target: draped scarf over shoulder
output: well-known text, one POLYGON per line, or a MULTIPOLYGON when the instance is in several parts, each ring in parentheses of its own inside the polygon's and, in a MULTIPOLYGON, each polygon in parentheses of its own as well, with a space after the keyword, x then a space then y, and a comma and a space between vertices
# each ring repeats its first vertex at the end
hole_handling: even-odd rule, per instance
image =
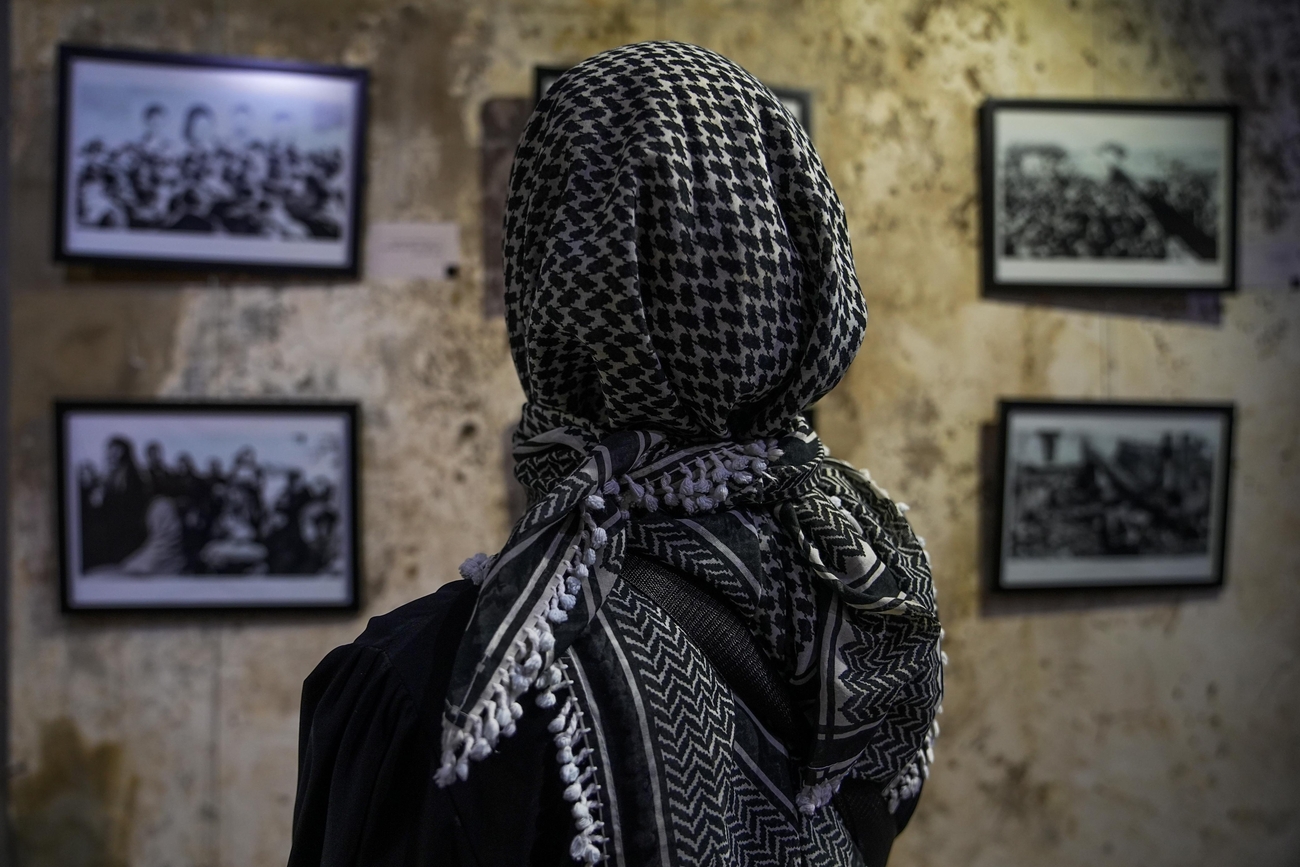
POLYGON ((842 379, 863 338, 867 313, 854 268, 843 209, 803 129, 772 93, 745 71, 710 51, 678 43, 645 43, 605 52, 567 71, 552 87, 526 126, 511 175, 505 229, 507 320, 511 350, 527 400, 516 440, 517 475, 530 492, 530 507, 499 554, 471 559, 461 570, 481 584, 476 610, 458 651, 444 715, 441 786, 466 777, 525 713, 550 712, 577 825, 573 856, 595 862, 602 857, 601 823, 586 806, 596 798, 584 772, 564 655, 596 618, 631 550, 662 560, 702 583, 731 605, 802 701, 811 741, 797 746, 803 777, 797 805, 808 813, 827 803, 846 775, 871 779, 894 800, 920 785, 941 690, 940 632, 927 559, 898 509, 862 474, 831 458, 801 413, 842 379))

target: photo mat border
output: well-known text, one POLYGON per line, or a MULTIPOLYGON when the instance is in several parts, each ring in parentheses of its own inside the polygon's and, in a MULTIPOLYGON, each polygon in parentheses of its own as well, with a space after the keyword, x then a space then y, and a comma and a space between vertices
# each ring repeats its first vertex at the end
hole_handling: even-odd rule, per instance
POLYGON ((1234 455, 1233 448, 1236 408, 1233 402, 1199 401, 1150 401, 1042 399, 1004 399, 999 400, 995 494, 989 501, 994 511, 994 519, 987 524, 991 527, 990 589, 996 594, 1047 593, 1099 590, 1111 591, 1148 590, 1221 589, 1225 582, 1230 523, 1231 495, 1234 455), (1089 414, 1129 414, 1136 415, 1205 413, 1219 416, 1223 423, 1223 485, 1216 504, 1218 549, 1211 553, 1214 576, 1213 580, 1114 581, 1110 580, 1063 582, 1006 585, 1003 581, 1005 559, 1005 518, 1010 422, 1012 414, 1026 410, 1089 414))
POLYGON ((1114 295, 1183 292, 1210 293, 1236 293, 1238 285, 1238 175, 1240 110, 1236 104, 1219 102, 1185 102, 1169 101, 988 98, 977 109, 978 118, 981 275, 981 291, 985 296, 1023 291, 1036 292, 1085 292, 1114 295), (1122 284, 1099 282, 1000 282, 996 276, 996 231, 995 184, 997 156, 995 146, 995 114, 1007 109, 1077 113, 1226 114, 1229 128, 1227 162, 1228 174, 1225 180, 1225 268, 1227 280, 1221 285, 1157 282, 1122 284))
POLYGON ((68 264, 173 271, 213 272, 278 276, 306 276, 354 279, 360 275, 365 193, 367 180, 366 143, 368 130, 369 70, 365 68, 275 59, 232 57, 112 48, 60 42, 57 49, 56 74, 55 201, 53 211, 52 254, 54 261, 68 264), (92 255, 68 251, 66 241, 66 216, 69 115, 72 109, 70 89, 72 64, 79 59, 118 60, 178 67, 292 73, 352 79, 355 93, 354 114, 356 125, 352 132, 353 164, 353 199, 348 210, 352 233, 348 246, 348 262, 343 266, 210 260, 198 258, 92 255))
POLYGON ((227 613, 276 612, 356 613, 361 607, 362 522, 360 488, 360 404, 355 401, 295 401, 146 400, 96 400, 56 399, 53 404, 55 444, 55 523, 58 551, 60 611, 64 614, 80 615, 98 613, 223 612, 227 613), (298 603, 279 604, 271 603, 227 604, 219 603, 135 605, 80 605, 73 602, 68 547, 69 516, 67 512, 68 454, 65 419, 76 412, 129 412, 153 414, 194 415, 214 414, 314 415, 329 414, 343 417, 347 423, 345 451, 349 465, 344 472, 350 488, 344 504, 351 512, 348 567, 348 600, 341 603, 304 604, 298 603))

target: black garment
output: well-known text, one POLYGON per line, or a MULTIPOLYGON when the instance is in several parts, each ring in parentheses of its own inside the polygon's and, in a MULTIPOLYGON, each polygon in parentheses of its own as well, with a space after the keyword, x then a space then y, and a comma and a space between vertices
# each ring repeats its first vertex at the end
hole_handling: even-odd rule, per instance
POLYGON ((439 755, 440 715, 454 653, 477 594, 469 581, 459 581, 373 620, 359 639, 330 653, 304 683, 300 738, 299 779, 289 867, 387 867, 425 865, 472 867, 566 864, 571 827, 542 714, 529 715, 495 754, 477 765, 471 783, 438 789, 432 779, 439 755))
MULTIPOLYGON (((524 715, 516 732, 464 782, 444 789, 432 784, 438 756, 439 718, 455 648, 476 599, 473 584, 462 580, 372 621, 358 641, 331 652, 304 684, 298 792, 289 867, 348 867, 366 865, 559 865, 572 863, 567 851, 571 835, 568 805, 563 800, 544 714, 524 715)), ((673 571, 641 557, 631 557, 626 572, 633 587, 671 615, 724 675, 738 696, 782 734, 796 730, 794 705, 740 621, 708 593, 673 571)), ((833 803, 868 867, 883 866, 895 835, 895 822, 874 785, 849 779, 833 803)))

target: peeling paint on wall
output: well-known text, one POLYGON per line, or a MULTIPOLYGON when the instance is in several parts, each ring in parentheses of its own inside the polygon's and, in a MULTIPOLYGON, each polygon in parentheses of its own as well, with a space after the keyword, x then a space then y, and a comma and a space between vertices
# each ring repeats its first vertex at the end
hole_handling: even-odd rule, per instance
POLYGON ((41 724, 38 765, 17 779, 12 790, 12 807, 18 857, 23 864, 57 864, 66 867, 123 867, 130 863, 128 856, 138 778, 125 774, 122 746, 115 743, 86 744, 75 723, 66 717, 41 724))

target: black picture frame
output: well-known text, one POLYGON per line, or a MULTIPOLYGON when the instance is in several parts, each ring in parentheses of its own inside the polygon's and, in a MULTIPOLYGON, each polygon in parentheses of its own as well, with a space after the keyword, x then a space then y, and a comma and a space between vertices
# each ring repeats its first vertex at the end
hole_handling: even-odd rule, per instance
POLYGON ((54 402, 56 511, 61 610, 66 613, 94 611, 356 611, 360 604, 361 535, 358 406, 356 402, 138 401, 59 400, 54 402), (155 464, 135 457, 155 441, 162 447, 155 464), (109 447, 131 459, 110 466, 109 447), (116 439, 126 440, 127 447, 109 445, 116 439))
POLYGON ((1236 292, 1238 259, 1237 168, 1238 107, 1225 103, 988 99, 979 108, 982 236, 982 281, 985 294, 1024 290, 1124 292, 1236 292), (1004 179, 1014 158, 1023 195, 1018 197, 1014 216, 1004 213, 1004 179), (1089 211, 1099 207, 1103 216, 1089 220, 1089 211))
POLYGON ((58 48, 53 258, 59 262, 99 266, 352 279, 359 274, 365 188, 369 74, 366 69, 288 61, 140 51, 62 44, 58 48), (127 135, 126 123, 137 122, 144 131, 135 139, 127 135), (298 147, 304 130, 309 132, 313 147, 298 147), (231 129, 215 133, 219 116, 231 129), (149 126, 157 110, 158 134, 149 126), (210 133, 200 144, 197 129, 210 133))
POLYGON ((533 97, 534 105, 540 102, 546 93, 559 77, 571 67, 565 66, 535 66, 534 71, 534 92, 533 97))
POLYGON ((1150 402, 1005 399, 999 402, 998 448, 991 589, 998 592, 1124 588, 1221 587, 1225 578, 1233 452, 1234 404, 1218 402, 1150 402), (1151 468, 1153 458, 1161 462, 1158 471, 1151 468), (1205 450, 1212 452, 1206 468, 1205 450))
MULTIPOLYGON (((807 135, 812 139, 812 95, 810 91, 801 89, 781 87, 768 87, 802 125, 807 135)), ((552 66, 535 66, 534 71, 534 104, 538 104, 552 84, 570 67, 552 66)))

